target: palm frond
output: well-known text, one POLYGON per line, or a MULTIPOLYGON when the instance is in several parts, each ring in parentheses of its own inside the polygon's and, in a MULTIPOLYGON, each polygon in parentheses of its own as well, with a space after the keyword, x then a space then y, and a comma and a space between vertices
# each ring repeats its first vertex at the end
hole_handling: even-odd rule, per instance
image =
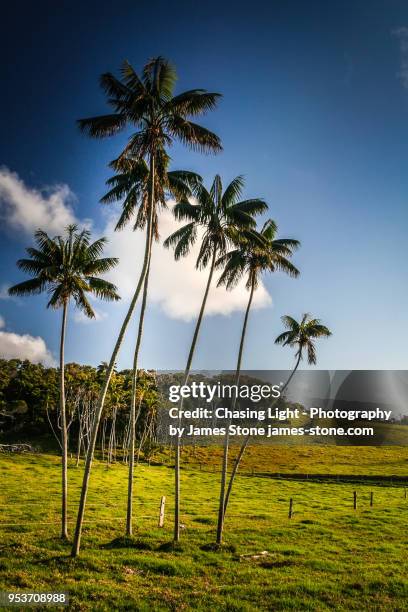
POLYGON ((102 115, 94 117, 84 118, 77 121, 80 131, 94 138, 102 138, 114 135, 123 130, 126 124, 126 116, 121 113, 114 113, 112 114, 102 115))
POLYGON ((115 77, 112 73, 108 72, 109 73, 103 73, 100 78, 100 85, 105 92, 109 97, 114 97, 118 99, 125 97, 130 95, 131 90, 126 84, 115 77))
POLYGON ((119 258, 109 257, 107 258, 100 258, 90 262, 84 266, 83 272, 88 280, 89 275, 101 274, 105 274, 111 270, 119 263, 119 258))
POLYGON ((241 195, 244 187, 245 181, 243 176, 239 175, 232 180, 227 187, 224 192, 222 199, 222 204, 225 209, 230 206, 236 203, 238 199, 241 195))
POLYGON ((196 239, 197 234, 197 230, 196 226, 194 222, 186 225, 176 231, 167 238, 163 243, 166 248, 175 247, 174 255, 176 260, 185 255, 189 252, 191 245, 193 245, 196 239))
POLYGON ((132 92, 141 93, 145 93, 145 87, 143 83, 132 66, 128 61, 129 60, 124 60, 121 69, 122 78, 123 82, 132 92))
POLYGON ((27 280, 17 284, 13 286, 8 289, 8 294, 11 296, 17 296, 34 295, 42 293, 46 287, 47 283, 46 279, 39 277, 27 280))
POLYGON ((80 310, 89 318, 95 318, 95 313, 83 290, 79 290, 74 293, 73 296, 75 303, 79 310, 80 310))
POLYGON ((174 115, 166 119, 166 127, 171 136, 178 139, 190 149, 202 152, 211 152, 215 153, 222 150, 221 142, 218 136, 204 127, 187 120, 180 115, 174 115))
POLYGON ((285 346, 291 342, 292 333, 288 331, 286 331, 277 336, 275 340, 275 344, 280 344, 285 346))
POLYGON ((234 208, 241 211, 253 216, 264 213, 268 210, 268 204, 264 200, 260 199, 250 199, 235 203, 234 208))
POLYGON ((210 190, 210 196, 216 207, 220 206, 222 199, 222 181, 220 175, 216 174, 210 190))
POLYGON ((203 89, 188 90, 172 98, 167 104, 165 108, 167 112, 173 113, 177 115, 185 116, 195 116, 202 115, 209 111, 213 110, 222 96, 221 94, 209 92, 203 89))
POLYGON ((316 351, 314 345, 310 340, 307 344, 307 349, 308 363, 311 365, 315 365, 317 361, 316 351))
POLYGON ((103 279, 98 278, 94 277, 88 277, 87 279, 91 292, 94 293, 97 297, 106 301, 117 301, 121 299, 117 292, 117 287, 113 284, 103 279))
POLYGON ((288 329, 290 329, 294 331, 298 331, 299 327, 299 323, 292 317, 288 315, 281 316, 281 320, 284 326, 288 329))
POLYGON ((182 201, 178 203, 173 207, 173 214, 177 220, 197 220, 199 216, 200 212, 200 206, 194 205, 187 201, 182 201))

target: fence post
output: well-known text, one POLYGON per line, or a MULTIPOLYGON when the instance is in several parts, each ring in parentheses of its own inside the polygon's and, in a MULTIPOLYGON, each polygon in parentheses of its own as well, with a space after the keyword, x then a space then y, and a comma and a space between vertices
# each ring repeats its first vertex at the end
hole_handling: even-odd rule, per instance
POLYGON ((355 511, 357 508, 357 493, 355 490, 353 493, 353 505, 355 511))
POLYGON ((291 519, 293 515, 293 498, 290 498, 289 507, 289 509, 288 518, 291 519))
POLYGON ((164 526, 165 508, 165 504, 166 498, 167 497, 163 496, 161 498, 159 515, 158 526, 158 527, 162 527, 164 526))
POLYGON ((372 491, 370 494, 370 507, 373 507, 373 502, 374 494, 372 491))

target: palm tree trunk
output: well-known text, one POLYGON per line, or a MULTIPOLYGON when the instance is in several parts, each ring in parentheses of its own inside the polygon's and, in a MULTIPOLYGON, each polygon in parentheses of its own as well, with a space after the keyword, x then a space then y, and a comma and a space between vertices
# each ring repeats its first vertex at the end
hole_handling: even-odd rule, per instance
POLYGON ((133 490, 134 466, 135 443, 136 431, 136 393, 138 369, 138 360, 143 331, 144 319, 146 307, 147 299, 151 252, 150 254, 148 267, 144 283, 143 297, 139 321, 139 325, 133 363, 132 382, 131 410, 130 417, 131 421, 130 430, 130 454, 129 461, 128 484, 127 514, 126 525, 126 536, 132 536, 133 490))
MULTIPOLYGON (((196 325, 192 341, 184 374, 184 380, 183 384, 187 384, 200 329, 210 288, 215 267, 217 250, 218 249, 214 248, 210 270, 204 295, 196 325)), ((178 542, 180 538, 180 464, 180 439, 177 434, 175 449, 175 502, 174 525, 174 541, 178 542)), ((182 409, 183 399, 181 399, 179 409, 180 411, 182 409)))
MULTIPOLYGON (((80 499, 77 518, 76 527, 71 554, 72 557, 76 557, 79 552, 83 521, 90 475, 100 420, 102 413, 107 392, 118 354, 121 346, 130 320, 134 311, 147 271, 151 246, 151 230, 153 214, 153 206, 150 204, 149 211, 143 268, 142 269, 137 286, 122 326, 111 357, 107 371, 105 381, 99 397, 92 427, 92 430, 87 453, 80 499)), ((155 169, 154 156, 150 156, 150 171, 153 182, 155 169)))
POLYGON ((61 329, 60 346, 60 403, 61 425, 62 464, 62 502, 61 525, 61 537, 64 541, 68 539, 67 520, 67 508, 68 486, 67 468, 68 456, 67 423, 66 417, 65 394, 64 356, 65 352, 65 340, 67 317, 68 302, 65 299, 63 307, 63 313, 61 329))
MULTIPOLYGON (((219 505, 217 533, 217 537, 216 541, 218 545, 222 544, 224 521, 225 516, 224 511, 225 491, 227 475, 229 444, 229 422, 227 425, 227 430, 224 441, 224 448, 222 469, 221 476, 221 481, 219 505)), ((237 362, 235 378, 235 386, 239 384, 243 350, 249 314, 253 298, 255 284, 253 280, 251 287, 249 298, 243 324, 237 362)), ((236 401, 236 394, 232 402, 232 411, 235 407, 236 401)))
MULTIPOLYGON (((250 439, 250 435, 248 435, 241 446, 238 455, 235 460, 233 469, 230 478, 227 491, 225 498, 224 505, 224 520, 232 488, 242 457, 246 449, 250 439)), ((284 391, 288 386, 297 370, 301 359, 301 352, 299 352, 298 358, 296 362, 295 366, 290 375, 288 379, 282 388, 280 392, 280 397, 284 391)), ((271 408, 275 405, 279 398, 277 398, 272 404, 271 408)))

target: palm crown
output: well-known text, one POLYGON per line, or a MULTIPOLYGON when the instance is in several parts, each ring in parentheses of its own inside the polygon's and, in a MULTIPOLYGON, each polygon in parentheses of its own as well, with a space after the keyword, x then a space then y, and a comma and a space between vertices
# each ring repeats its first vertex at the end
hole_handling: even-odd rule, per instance
MULTIPOLYGON (((134 229, 142 229, 146 226, 148 215, 150 190, 151 186, 149 165, 143 160, 132 156, 126 156, 113 161, 110 166, 118 172, 105 182, 111 188, 101 199, 102 204, 123 200, 123 208, 115 229, 120 231, 135 216, 134 229)), ((152 220, 154 236, 158 239, 158 214, 159 210, 167 207, 167 199, 171 197, 179 199, 191 196, 195 187, 202 179, 198 174, 187 171, 167 171, 169 159, 167 155, 160 155, 156 165, 154 190, 155 208, 152 220)))
POLYGON ((222 150, 219 138, 209 130, 189 120, 189 117, 199 116, 215 107, 221 94, 207 92, 203 89, 193 89, 175 96, 173 95, 177 74, 171 63, 161 57, 151 58, 144 68, 140 78, 129 62, 123 62, 120 79, 109 73, 102 74, 100 84, 108 97, 108 103, 114 109, 113 113, 79 120, 79 128, 93 137, 99 138, 113 135, 123 130, 127 124, 133 125, 137 131, 131 136, 123 154, 135 156, 140 159, 159 151, 164 151, 176 138, 193 149, 208 152, 222 150))
POLYGON ((282 321, 287 330, 281 334, 276 338, 275 343, 285 346, 297 347, 296 355, 300 361, 303 357, 303 350, 307 349, 307 357, 309 365, 316 364, 316 351, 314 341, 319 338, 331 336, 331 332, 326 326, 322 325, 319 319, 312 318, 310 314, 305 313, 302 318, 300 323, 290 316, 286 315, 281 318, 282 321))
POLYGON ((29 258, 18 260, 17 264, 19 268, 34 277, 9 288, 9 294, 19 296, 37 294, 47 291, 50 295, 47 307, 58 308, 66 305, 70 298, 73 298, 78 308, 91 318, 96 316, 86 296, 87 292, 105 300, 119 300, 116 286, 97 276, 111 270, 119 261, 115 258, 100 258, 107 241, 104 237, 90 243, 90 232, 86 230, 78 231, 77 225, 69 225, 66 236, 49 237, 46 232, 39 230, 35 233, 36 248, 26 248, 29 258))
POLYGON ((293 251, 300 246, 299 240, 289 239, 277 239, 277 224, 272 220, 268 220, 259 233, 253 231, 238 237, 236 248, 220 257, 217 263, 217 267, 224 268, 217 285, 226 285, 227 289, 233 288, 243 276, 247 275, 247 288, 257 288, 260 276, 264 272, 281 271, 295 278, 299 275, 299 271, 289 260, 293 255, 293 251))
POLYGON ((204 229, 201 245, 196 264, 198 268, 205 268, 211 256, 225 254, 229 246, 234 243, 238 235, 251 231, 256 225, 254 215, 264 212, 269 206, 261 199, 252 199, 239 201, 244 185, 243 177, 239 176, 232 181, 223 192, 221 177, 217 174, 209 191, 201 184, 197 185, 194 194, 197 203, 192 203, 184 199, 174 206, 174 212, 176 219, 190 222, 168 237, 164 243, 166 247, 175 246, 175 259, 187 255, 191 247, 196 241, 199 227, 204 229))

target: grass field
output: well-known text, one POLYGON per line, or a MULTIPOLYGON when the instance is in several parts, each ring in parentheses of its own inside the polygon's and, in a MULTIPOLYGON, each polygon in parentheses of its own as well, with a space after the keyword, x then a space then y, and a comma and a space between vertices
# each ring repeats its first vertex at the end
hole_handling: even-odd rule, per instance
MULTIPOLYGON (((312 474, 367 475, 408 476, 408 446, 375 447, 371 446, 360 447, 346 446, 305 446, 301 447, 281 446, 252 445, 247 448, 240 465, 240 472, 270 472, 312 474)), ((189 467, 199 469, 200 465, 205 469, 219 469, 222 459, 223 450, 220 446, 204 447, 198 447, 186 446, 183 450, 183 464, 189 467)), ((172 460, 168 453, 157 453, 157 458, 165 463, 172 460)), ((232 460, 238 452, 238 446, 232 446, 230 454, 232 460)))
MULTIPOLYGON (((180 550, 172 550, 172 490, 174 471, 168 467, 139 465, 136 474, 136 516, 137 534, 132 542, 122 541, 125 513, 127 468, 119 463, 108 469, 97 461, 92 475, 81 556, 76 561, 69 558, 69 547, 58 541, 59 459, 51 455, 1 455, 0 460, 0 589, 66 590, 70 594, 72 610, 346 610, 408 610, 407 548, 408 540, 408 505, 403 488, 283 481, 253 477, 238 477, 226 522, 225 547, 221 552, 207 546, 214 542, 219 481, 219 474, 188 469, 182 472, 182 519, 184 526, 180 550), (162 495, 167 495, 165 528, 157 528, 159 500, 162 495), (265 550, 270 554, 259 559, 241 560, 240 554, 258 553, 265 550), (288 520, 289 497, 294 499, 294 517, 288 520), (353 489, 358 492, 358 509, 353 511, 353 489), (371 490, 374 494, 374 506, 370 509, 369 500, 371 490)), ((376 473, 384 467, 389 473, 407 474, 407 452, 402 449, 298 449, 285 449, 287 468, 322 471, 334 464, 344 470, 356 469, 358 473, 376 473)), ((71 532, 82 472, 72 465, 69 471, 71 532)), ((277 465, 278 456, 270 456, 270 464, 277 465)))

